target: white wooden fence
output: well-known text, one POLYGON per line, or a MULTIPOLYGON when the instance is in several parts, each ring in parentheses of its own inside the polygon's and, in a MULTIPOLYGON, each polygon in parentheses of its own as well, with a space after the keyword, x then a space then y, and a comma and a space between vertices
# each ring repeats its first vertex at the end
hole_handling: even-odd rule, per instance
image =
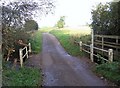
POLYGON ((28 45, 21 49, 19 49, 20 62, 21 67, 23 67, 23 58, 27 57, 28 59, 28 53, 31 52, 31 44, 29 43, 28 45), (25 49, 25 54, 23 56, 23 52, 25 49), (27 47, 28 47, 28 48, 27 49, 27 47))
POLYGON ((93 61, 93 56, 99 57, 97 56, 99 55, 97 55, 92 52, 93 50, 92 49, 94 49, 102 51, 108 53, 108 59, 102 58, 104 60, 109 62, 113 62, 113 49, 111 49, 105 50, 100 48, 94 47, 93 48, 92 44, 89 45, 82 43, 82 41, 79 42, 80 50, 81 52, 82 50, 85 51, 85 52, 90 54, 91 61, 93 62, 94 60, 93 61), (82 47, 85 46, 89 48, 90 48, 90 51, 87 50, 82 47))

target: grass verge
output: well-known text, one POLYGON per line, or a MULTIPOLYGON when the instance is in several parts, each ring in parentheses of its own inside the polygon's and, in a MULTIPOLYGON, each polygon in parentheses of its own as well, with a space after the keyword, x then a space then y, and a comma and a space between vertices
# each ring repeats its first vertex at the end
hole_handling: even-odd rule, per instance
MULTIPOLYGON (((2 84, 4 86, 40 86, 41 84, 41 79, 39 78, 43 78, 41 76, 40 70, 36 68, 31 68, 25 67, 17 69, 19 70, 13 69, 12 70, 9 66, 9 68, 4 66, 3 69, 2 75, 3 79, 2 84)), ((7 63, 4 64, 7 65, 8 61, 7 63)))
MULTIPOLYGON (((30 67, 29 68, 27 67, 20 68, 16 70, 17 69, 12 69, 10 65, 12 63, 10 62, 5 62, 4 60, 3 65, 3 69, 2 76, 3 80, 2 85, 5 86, 41 86, 42 84, 42 80, 41 71, 39 69, 30 67)), ((38 31, 33 32, 29 40, 30 44, 31 42, 32 51, 33 53, 37 53, 36 54, 41 52, 42 48, 42 35, 41 31, 38 30, 38 31)))
POLYGON ((95 72, 101 75, 106 78, 112 82, 113 82, 119 86, 120 86, 120 63, 116 62, 111 62, 113 63, 106 63, 96 66, 95 72))
POLYGON ((32 51, 33 53, 37 53, 36 54, 41 52, 42 48, 42 34, 40 30, 36 31, 32 34, 30 39, 29 42, 31 43, 32 51))
POLYGON ((80 47, 74 44, 74 39, 78 38, 79 40, 80 36, 83 36, 85 34, 81 33, 77 34, 77 37, 75 34, 79 32, 74 31, 73 33, 73 30, 61 29, 57 29, 55 30, 50 31, 50 33, 56 36, 60 42, 61 44, 70 55, 77 56, 82 56, 86 53, 82 52, 80 52, 79 48, 80 47))
MULTIPOLYGON (((87 55, 83 52, 80 52, 79 48, 80 47, 76 45, 75 46, 74 41, 80 41, 80 40, 85 43, 86 43, 90 40, 90 36, 89 33, 82 32, 78 30, 76 31, 77 30, 73 31, 75 30, 58 29, 57 30, 53 30, 49 32, 51 33, 57 37, 61 44, 69 54, 76 56, 80 56, 87 55)), ((98 75, 99 74, 112 82, 118 85, 119 87, 120 85, 120 63, 116 62, 111 62, 113 63, 107 63, 101 64, 96 66, 95 71, 98 75)))

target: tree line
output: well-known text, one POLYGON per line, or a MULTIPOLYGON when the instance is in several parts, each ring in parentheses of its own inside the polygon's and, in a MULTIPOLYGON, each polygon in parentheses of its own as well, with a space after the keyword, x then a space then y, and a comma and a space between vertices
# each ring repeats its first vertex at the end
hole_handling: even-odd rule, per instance
POLYGON ((120 1, 118 2, 111 2, 103 4, 102 3, 98 4, 95 8, 93 8, 91 13, 92 15, 92 21, 91 25, 95 33, 96 34, 111 35, 116 35, 120 36, 120 1))

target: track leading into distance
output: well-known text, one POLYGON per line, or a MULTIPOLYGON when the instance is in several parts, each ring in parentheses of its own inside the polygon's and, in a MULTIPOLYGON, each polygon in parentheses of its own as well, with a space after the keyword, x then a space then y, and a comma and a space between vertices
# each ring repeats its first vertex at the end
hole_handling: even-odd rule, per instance
POLYGON ((51 34, 47 33, 43 33, 43 38, 42 55, 41 62, 42 70, 44 74, 43 81, 44 79, 44 86, 105 86, 108 84, 93 74, 91 70, 87 68, 86 69, 86 64, 84 62, 77 58, 69 55, 62 47, 57 39, 51 34))

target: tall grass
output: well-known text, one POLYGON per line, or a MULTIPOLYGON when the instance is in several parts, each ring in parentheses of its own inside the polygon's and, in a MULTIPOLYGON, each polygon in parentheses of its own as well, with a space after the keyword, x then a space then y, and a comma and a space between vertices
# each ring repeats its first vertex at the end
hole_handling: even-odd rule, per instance
POLYGON ((30 40, 29 41, 31 44, 33 54, 34 53, 40 53, 42 49, 42 33, 39 29, 39 31, 35 31, 31 36, 30 40))

